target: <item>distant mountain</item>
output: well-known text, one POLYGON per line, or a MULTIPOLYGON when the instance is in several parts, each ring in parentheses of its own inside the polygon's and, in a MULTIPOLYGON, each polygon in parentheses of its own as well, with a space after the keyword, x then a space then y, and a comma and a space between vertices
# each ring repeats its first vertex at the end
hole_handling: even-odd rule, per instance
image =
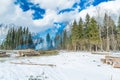
POLYGON ((35 45, 36 46, 35 49, 46 49, 47 48, 46 43, 46 36, 49 32, 50 36, 50 37, 53 42, 54 45, 54 39, 56 35, 58 35, 63 36, 61 35, 63 31, 66 26, 66 23, 55 23, 56 26, 55 26, 44 31, 43 31, 36 33, 32 33, 33 42, 35 45))

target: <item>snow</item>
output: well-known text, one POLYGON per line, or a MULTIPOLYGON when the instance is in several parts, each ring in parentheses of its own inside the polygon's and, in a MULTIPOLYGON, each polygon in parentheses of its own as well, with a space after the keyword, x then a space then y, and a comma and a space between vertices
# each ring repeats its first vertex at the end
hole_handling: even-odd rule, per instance
POLYGON ((72 52, 62 51, 58 54, 60 55, 48 56, 33 57, 15 58, 0 58, 0 80, 29 80, 30 77, 35 78, 40 76, 43 75, 41 78, 43 79, 41 80, 111 80, 112 77, 112 80, 120 80, 120 69, 114 68, 110 65, 104 64, 99 60, 105 56, 103 55, 96 55, 92 54, 89 52, 72 52), (11 64, 11 62, 15 62, 18 63, 23 62, 27 63, 44 64, 52 64, 57 65, 52 67, 50 66, 31 65, 27 65, 23 64, 24 65, 18 64, 11 64))

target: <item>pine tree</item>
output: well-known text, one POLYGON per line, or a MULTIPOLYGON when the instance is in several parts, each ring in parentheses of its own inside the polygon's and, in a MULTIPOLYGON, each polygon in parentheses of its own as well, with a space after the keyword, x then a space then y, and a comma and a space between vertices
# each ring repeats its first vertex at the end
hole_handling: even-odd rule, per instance
POLYGON ((120 49, 120 15, 118 19, 117 32, 117 45, 119 51, 120 49))
POLYGON ((88 35, 89 37, 89 29, 88 28, 90 24, 90 18, 89 14, 87 14, 85 19, 84 28, 84 36, 85 40, 84 38, 85 41, 84 45, 85 43, 85 48, 86 50, 90 50, 91 48, 90 47, 90 43, 88 35))
POLYGON ((88 31, 89 29, 88 33, 88 37, 90 41, 90 50, 92 47, 93 45, 94 50, 98 51, 97 50, 97 47, 100 40, 99 37, 99 30, 97 24, 97 23, 93 17, 92 17, 90 21, 90 25, 88 27, 88 31))
POLYGON ((67 46, 67 50, 73 50, 73 47, 71 35, 68 37, 68 39, 67 43, 68 41, 67 46))
POLYGON ((60 42, 61 44, 61 39, 59 35, 57 33, 54 40, 54 44, 56 49, 60 49, 61 47, 60 42))
POLYGON ((103 34, 102 35, 104 39, 104 49, 106 46, 106 51, 109 51, 110 50, 109 39, 109 17, 105 12, 104 20, 103 24, 104 22, 103 33, 102 31, 103 34))
POLYGON ((109 16, 109 28, 110 26, 109 30, 110 42, 110 46, 111 50, 115 51, 116 49, 116 42, 117 44, 116 39, 116 27, 112 18, 109 16))
POLYGON ((29 33, 28 36, 28 43, 31 48, 33 44, 31 33, 29 33))
POLYGON ((63 41, 62 46, 63 44, 63 49, 66 49, 67 45, 67 33, 65 29, 63 32, 63 41))
POLYGON ((102 26, 100 25, 102 25, 101 21, 102 23, 101 16, 101 9, 103 9, 99 7, 101 6, 97 6, 96 9, 97 14, 96 19, 99 29, 99 33, 100 43, 100 50, 103 51, 103 47, 102 34, 101 36, 102 32, 102 26))
POLYGON ((46 36, 47 47, 49 50, 50 46, 51 39, 50 36, 49 32, 46 36))
POLYGON ((71 36, 72 40, 73 47, 74 45, 74 50, 77 50, 77 44, 79 35, 78 32, 78 26, 76 21, 74 21, 73 24, 71 34, 72 32, 71 36))
POLYGON ((28 38, 29 34, 29 31, 28 26, 25 32, 26 38, 26 42, 27 48, 29 43, 28 40, 29 42, 29 36, 28 38))
POLYGON ((15 30, 13 26, 12 31, 12 39, 14 40, 11 40, 11 42, 12 50, 15 46, 15 30))
POLYGON ((78 31, 77 35, 78 33, 79 46, 78 46, 81 51, 83 49, 84 39, 84 34, 83 29, 84 31, 83 27, 83 23, 82 18, 80 18, 78 26, 78 31))

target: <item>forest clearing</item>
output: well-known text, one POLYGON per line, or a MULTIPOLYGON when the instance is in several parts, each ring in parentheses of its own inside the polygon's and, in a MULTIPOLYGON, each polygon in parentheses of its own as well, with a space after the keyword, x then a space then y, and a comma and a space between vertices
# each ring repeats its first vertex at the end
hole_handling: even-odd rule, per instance
MULTIPOLYGON (((24 80, 35 79, 40 80, 38 79, 47 80, 119 80, 120 78, 120 69, 118 68, 114 68, 110 65, 105 64, 100 60, 103 58, 105 58, 105 55, 92 54, 89 52, 76 52, 60 51, 58 55, 49 56, 31 57, 26 57, 14 58, 0 58, 0 80, 9 80, 7 79, 16 80, 24 80), (20 63, 22 64, 19 64, 20 63)), ((114 54, 117 55, 119 54, 114 54)))

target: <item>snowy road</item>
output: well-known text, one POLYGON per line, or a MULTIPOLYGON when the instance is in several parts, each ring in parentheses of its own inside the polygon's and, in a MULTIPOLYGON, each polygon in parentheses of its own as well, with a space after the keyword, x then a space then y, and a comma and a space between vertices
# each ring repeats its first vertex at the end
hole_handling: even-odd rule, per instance
POLYGON ((51 56, 34 57, 24 58, 10 58, 0 59, 0 80, 29 80, 30 77, 34 78, 38 78, 39 77, 43 79, 41 80, 111 80, 112 77, 112 80, 120 80, 120 69, 112 68, 112 66, 104 64, 101 61, 100 63, 100 58, 105 57, 102 55, 94 55, 87 52, 60 52, 60 54, 59 55, 51 56), (30 65, 28 65, 22 64, 24 65, 18 64, 11 64, 11 62, 15 62, 19 63, 23 62, 24 63, 44 64, 52 64, 57 65, 52 67, 48 66, 30 65), (40 76, 43 75, 42 77, 40 76))

